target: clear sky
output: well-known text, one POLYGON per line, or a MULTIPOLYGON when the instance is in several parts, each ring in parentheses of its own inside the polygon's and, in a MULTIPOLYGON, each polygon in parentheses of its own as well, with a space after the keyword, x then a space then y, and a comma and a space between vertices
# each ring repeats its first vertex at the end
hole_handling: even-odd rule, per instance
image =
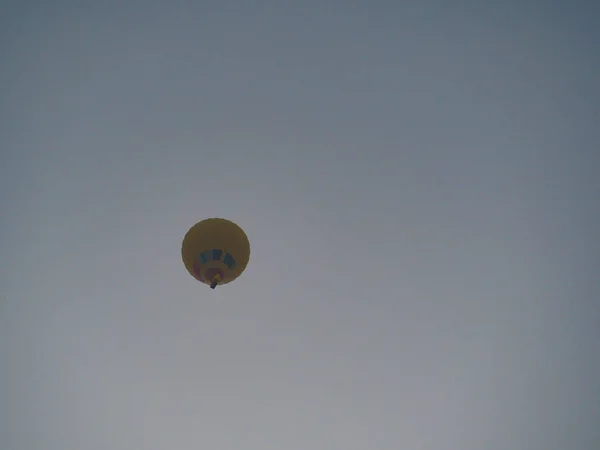
POLYGON ((600 31, 598 2, 553 2, 371 1, 117 1, 71 2, 3 2, 0 27, 0 444, 2 450, 590 450, 600 448, 600 143, 600 31), (181 263, 180 245, 185 232, 197 221, 217 215, 239 223, 251 238, 252 256, 247 270, 236 282, 213 291, 190 277, 181 263))

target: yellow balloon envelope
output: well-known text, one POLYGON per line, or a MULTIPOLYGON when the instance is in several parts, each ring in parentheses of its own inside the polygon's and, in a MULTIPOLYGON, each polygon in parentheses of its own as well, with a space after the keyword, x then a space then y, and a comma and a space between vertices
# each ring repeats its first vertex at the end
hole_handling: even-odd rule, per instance
POLYGON ((187 271, 197 280, 208 285, 213 289, 217 286, 229 283, 239 277, 245 269, 249 261, 250 255, 250 246, 248 238, 244 231, 236 224, 228 220, 220 218, 211 218, 202 221, 191 227, 184 237, 182 244, 182 258, 187 271))

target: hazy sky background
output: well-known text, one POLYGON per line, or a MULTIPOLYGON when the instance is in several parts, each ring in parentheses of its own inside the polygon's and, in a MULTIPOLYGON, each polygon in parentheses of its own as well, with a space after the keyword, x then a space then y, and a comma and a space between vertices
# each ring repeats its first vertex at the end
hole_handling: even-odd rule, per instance
POLYGON ((0 446, 1 450, 594 450, 600 448, 600 200, 600 28, 597 2, 515 2, 217 1, 3 2, 0 24, 0 446), (189 276, 181 263, 180 240, 193 223, 215 215, 238 222, 251 238, 252 256, 246 272, 234 283, 212 291, 189 276))

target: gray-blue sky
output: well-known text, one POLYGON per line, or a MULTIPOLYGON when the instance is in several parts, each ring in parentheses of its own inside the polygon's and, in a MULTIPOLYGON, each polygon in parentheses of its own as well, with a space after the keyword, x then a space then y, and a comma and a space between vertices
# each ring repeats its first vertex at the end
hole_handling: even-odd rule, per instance
POLYGON ((598 239, 600 76, 598 7, 570 1, 560 8, 537 2, 215 2, 122 2, 50 2, 7 4, 1 18, 0 313, 0 447, 7 450, 186 449, 260 450, 311 449, 591 450, 600 446, 600 406, 598 239), (212 291, 192 280, 180 261, 180 241, 190 225, 210 216, 228 217, 243 226, 252 241, 252 261, 237 283, 212 291))

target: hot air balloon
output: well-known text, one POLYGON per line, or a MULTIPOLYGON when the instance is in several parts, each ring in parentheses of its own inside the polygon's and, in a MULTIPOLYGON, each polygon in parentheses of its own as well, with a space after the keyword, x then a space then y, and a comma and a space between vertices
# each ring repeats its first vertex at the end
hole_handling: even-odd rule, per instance
POLYGON ((215 289, 217 285, 223 285, 231 282, 240 276, 247 266, 250 256, 250 246, 248 238, 244 231, 237 224, 222 218, 210 218, 199 222, 190 228, 183 240, 181 249, 183 262, 188 272, 197 280, 215 289))

